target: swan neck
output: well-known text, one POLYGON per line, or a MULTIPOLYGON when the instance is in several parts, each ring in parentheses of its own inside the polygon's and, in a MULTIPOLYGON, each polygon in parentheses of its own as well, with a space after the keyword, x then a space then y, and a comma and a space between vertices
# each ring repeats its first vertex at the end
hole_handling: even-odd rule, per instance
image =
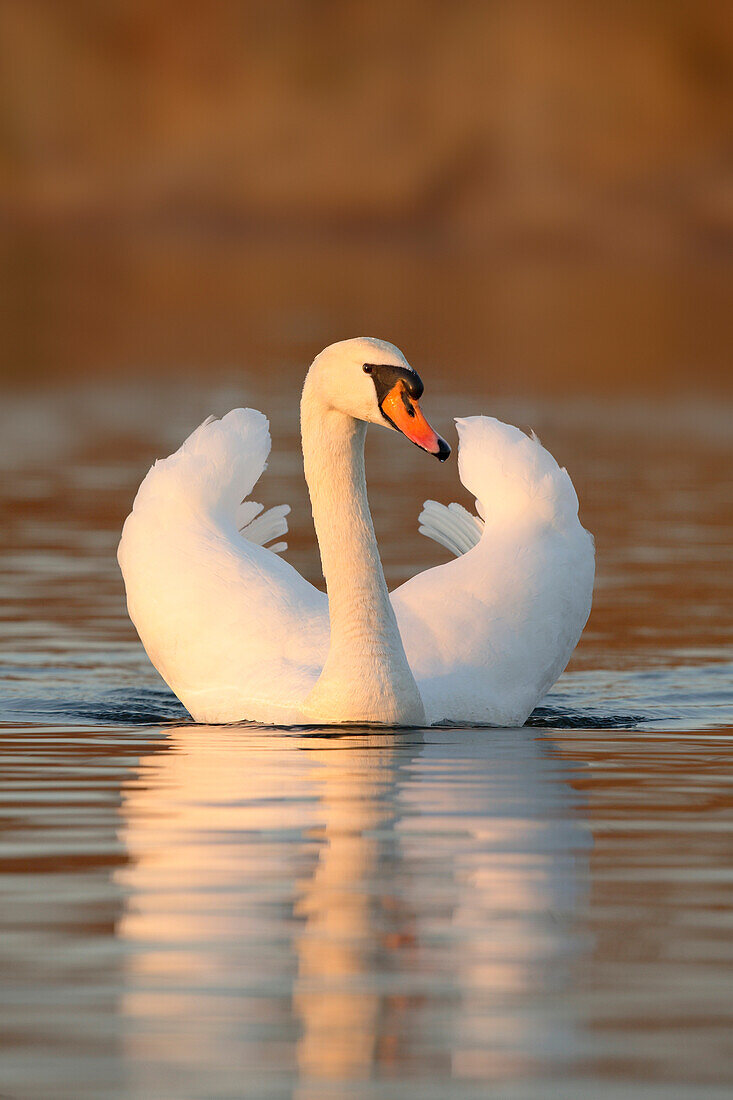
POLYGON ((310 698, 313 712, 320 719, 418 724, 425 718, 420 696, 408 664, 382 568, 367 496, 364 455, 366 424, 324 404, 317 391, 307 380, 301 405, 301 423, 305 473, 329 601, 330 643, 326 664, 310 698))
POLYGON ((332 643, 341 630, 351 636, 360 623, 369 628, 368 635, 372 640, 381 635, 392 637, 396 626, 377 545, 367 494, 364 455, 366 424, 335 410, 316 410, 304 408, 302 420, 304 464, 323 570, 328 593, 332 643))

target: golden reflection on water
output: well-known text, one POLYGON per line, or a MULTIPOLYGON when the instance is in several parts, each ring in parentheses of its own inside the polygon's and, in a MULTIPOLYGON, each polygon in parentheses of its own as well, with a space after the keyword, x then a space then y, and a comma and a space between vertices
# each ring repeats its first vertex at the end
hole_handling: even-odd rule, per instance
POLYGON ((368 1075, 372 1065, 393 1050, 397 1037, 391 1029, 380 1040, 379 1029, 385 995, 367 988, 382 946, 396 950, 411 942, 408 914, 401 911, 400 897, 385 891, 389 881, 374 895, 370 889, 382 857, 379 831, 390 826, 396 813, 384 791, 395 784, 395 747, 401 736, 375 734, 366 736, 358 749, 349 751, 346 765, 338 755, 338 740, 316 742, 309 754, 320 821, 310 835, 319 842, 318 860, 310 875, 299 882, 295 913, 304 923, 294 945, 298 960, 298 974, 294 989, 294 1009, 303 1027, 296 1054, 299 1070, 305 1075, 341 1080, 368 1075))
POLYGON ((562 1031, 566 1054, 573 1049, 572 1030, 513 1002, 533 992, 539 1004, 550 989, 565 982, 576 939, 568 922, 578 903, 588 840, 581 823, 548 821, 547 811, 571 811, 578 798, 556 775, 548 750, 527 730, 487 737, 486 731, 323 734, 290 734, 246 728, 181 726, 168 733, 168 751, 143 758, 123 789, 121 838, 129 860, 114 876, 127 901, 116 929, 127 959, 120 1008, 125 1025, 125 1053, 140 1095, 154 1095, 156 1084, 236 1056, 247 1060, 250 1074, 288 1068, 299 1082, 295 1096, 316 1100, 320 1081, 329 1081, 346 1098, 354 1081, 437 1072, 457 1079, 486 1080, 529 1071, 535 1050, 552 1049, 562 1031), (522 755, 522 790, 516 786, 516 764, 522 755), (446 750, 455 757, 444 780, 446 750))
POLYGON ((549 1081, 560 1095, 634 1100, 640 1095, 723 1100, 729 1067, 730 990, 724 968, 731 927, 728 734, 561 730, 551 740, 535 731, 428 730, 395 736, 364 731, 338 736, 230 727, 72 728, 3 730, 2 746, 3 841, 0 857, 6 895, 0 915, 0 961, 5 985, 0 1011, 3 1091, 10 1096, 176 1100, 244 1096, 315 1100, 332 1095, 367 1100, 384 1095, 481 1100, 492 1087, 525 1100, 547 1100, 549 1081))

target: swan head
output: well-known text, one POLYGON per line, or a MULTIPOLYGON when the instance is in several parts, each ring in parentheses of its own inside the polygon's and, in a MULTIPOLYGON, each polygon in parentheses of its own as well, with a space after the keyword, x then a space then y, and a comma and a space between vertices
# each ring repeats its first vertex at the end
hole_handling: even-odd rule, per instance
POLYGON ((397 347, 388 342, 369 337, 362 337, 333 343, 316 357, 306 378, 306 392, 314 390, 325 409, 338 411, 354 419, 376 424, 401 432, 414 444, 444 462, 451 453, 450 446, 428 423, 418 404, 424 389, 422 381, 397 347))

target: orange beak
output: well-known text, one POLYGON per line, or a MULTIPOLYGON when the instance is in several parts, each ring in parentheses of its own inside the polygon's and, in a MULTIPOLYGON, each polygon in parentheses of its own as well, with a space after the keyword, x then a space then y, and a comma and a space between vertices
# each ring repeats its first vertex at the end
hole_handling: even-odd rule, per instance
POLYGON ((449 457, 451 450, 447 442, 435 432, 424 416, 417 401, 411 397, 404 382, 400 379, 386 394, 380 406, 382 413, 391 424, 417 446, 429 453, 435 455, 440 461, 444 461, 449 457))

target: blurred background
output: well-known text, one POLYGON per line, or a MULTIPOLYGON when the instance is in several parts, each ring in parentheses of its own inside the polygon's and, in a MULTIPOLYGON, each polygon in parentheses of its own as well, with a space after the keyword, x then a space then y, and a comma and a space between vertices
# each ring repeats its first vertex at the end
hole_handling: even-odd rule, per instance
POLYGON ((302 371, 319 348, 340 337, 371 333, 397 342, 417 368, 459 372, 476 389, 520 394, 714 393, 728 389, 733 310, 733 12, 727 0, 339 0, 77 0, 0 0, 0 367, 5 385, 44 384, 73 376, 181 375, 293 363, 302 371))

